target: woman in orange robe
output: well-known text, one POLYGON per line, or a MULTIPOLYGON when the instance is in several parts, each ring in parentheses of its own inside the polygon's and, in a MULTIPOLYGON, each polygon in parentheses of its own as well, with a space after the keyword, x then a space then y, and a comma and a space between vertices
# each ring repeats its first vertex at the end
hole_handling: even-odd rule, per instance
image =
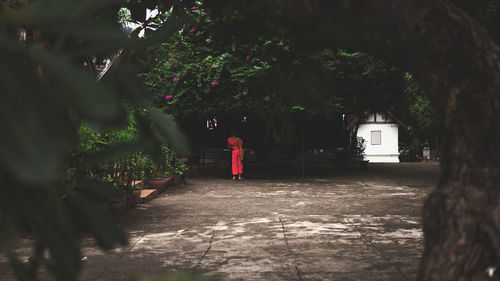
POLYGON ((238 180, 242 180, 243 168, 243 163, 242 163, 244 152, 243 147, 243 143, 242 139, 236 136, 238 134, 234 133, 233 132, 232 136, 227 139, 228 147, 232 152, 232 170, 233 180, 236 180, 237 175, 238 176, 238 180))

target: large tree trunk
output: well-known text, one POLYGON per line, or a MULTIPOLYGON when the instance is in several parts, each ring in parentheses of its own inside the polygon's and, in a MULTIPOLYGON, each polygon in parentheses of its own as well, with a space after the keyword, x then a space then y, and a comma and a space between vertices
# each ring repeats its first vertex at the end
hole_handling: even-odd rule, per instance
POLYGON ((294 34, 298 40, 306 40, 315 45, 353 48, 373 54, 414 74, 421 81, 437 107, 445 126, 445 138, 442 148, 442 175, 439 184, 426 201, 423 214, 424 220, 425 249, 419 273, 418 280, 500 280, 500 144, 495 140, 500 134, 500 50, 486 31, 470 17, 446 0, 336 0, 275 0, 266 2, 268 14, 291 26, 294 34), (495 274, 491 276, 491 268, 497 267, 495 274))

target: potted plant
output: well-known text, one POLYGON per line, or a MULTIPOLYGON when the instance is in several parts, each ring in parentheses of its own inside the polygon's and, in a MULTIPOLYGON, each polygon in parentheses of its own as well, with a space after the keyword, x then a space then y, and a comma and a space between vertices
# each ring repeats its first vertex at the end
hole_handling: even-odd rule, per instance
POLYGON ((172 158, 169 162, 171 163, 168 167, 168 171, 170 179, 169 182, 170 184, 175 185, 179 184, 183 179, 185 174, 188 169, 188 168, 185 163, 180 163, 178 159, 172 153, 172 158))
POLYGON ((109 199, 108 204, 108 208, 111 213, 115 215, 119 215, 126 210, 127 200, 127 187, 131 181, 129 160, 127 158, 122 160, 103 164, 101 178, 102 176, 102 181, 107 182, 113 185, 115 189, 114 195, 109 199))
POLYGON ((360 167, 360 168, 365 169, 368 167, 369 160, 366 160, 365 157, 366 141, 364 138, 360 137, 356 137, 356 141, 351 151, 353 159, 359 163, 360 167))
POLYGON ((162 192, 167 186, 168 182, 166 170, 166 156, 160 155, 159 159, 155 159, 155 161, 148 156, 143 156, 141 159, 141 164, 143 168, 144 172, 144 178, 146 183, 149 188, 158 190, 158 192, 162 192))
POLYGON ((131 209, 135 207, 139 202, 140 201, 141 189, 136 186, 129 186, 127 189, 126 210, 131 209))
POLYGON ((115 194, 109 199, 108 204, 108 209, 113 215, 118 216, 122 214, 125 210, 126 209, 127 195, 125 189, 116 183, 113 183, 115 187, 115 194))

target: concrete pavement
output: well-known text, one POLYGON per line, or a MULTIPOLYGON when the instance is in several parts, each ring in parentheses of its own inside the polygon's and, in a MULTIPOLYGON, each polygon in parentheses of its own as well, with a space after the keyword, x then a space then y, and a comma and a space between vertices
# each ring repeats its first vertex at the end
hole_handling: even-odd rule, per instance
MULTIPOLYGON (((109 252, 97 250, 91 240, 84 241, 84 253, 87 258, 81 277, 82 281, 117 280, 133 272, 152 274, 162 274, 175 271, 199 272, 230 280, 415 280, 423 247, 423 238, 421 228, 421 211, 424 200, 437 182, 439 174, 438 163, 401 163, 397 164, 371 164, 367 171, 353 170, 309 177, 304 179, 289 177, 275 177, 254 175, 243 181, 205 176, 187 179, 187 183, 161 194, 159 198, 128 212, 120 219, 120 223, 131 235, 130 246, 109 252)), ((0 261, 0 266, 5 268, 5 264, 0 261)))

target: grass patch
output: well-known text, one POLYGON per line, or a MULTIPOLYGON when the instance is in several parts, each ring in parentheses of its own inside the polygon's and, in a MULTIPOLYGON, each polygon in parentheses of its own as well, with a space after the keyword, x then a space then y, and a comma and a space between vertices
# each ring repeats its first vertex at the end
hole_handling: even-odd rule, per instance
POLYGON ((385 214, 371 214, 372 217, 384 217, 387 215, 385 214))
POLYGON ((330 216, 337 217, 344 217, 344 215, 342 214, 333 214, 330 216))

